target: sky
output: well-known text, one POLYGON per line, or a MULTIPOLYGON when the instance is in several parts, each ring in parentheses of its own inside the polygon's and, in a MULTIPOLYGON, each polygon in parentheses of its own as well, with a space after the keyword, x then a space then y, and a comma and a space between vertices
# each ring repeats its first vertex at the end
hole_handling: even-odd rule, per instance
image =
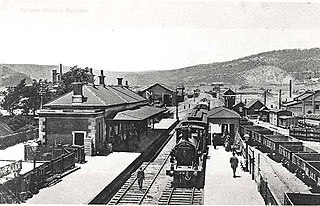
POLYGON ((320 47, 320 2, 314 1, 275 2, 249 1, 220 1, 164 0, 41 0, 0 0, 0 63, 32 64, 57 65, 61 63, 69 66, 78 65, 82 67, 91 67, 98 70, 126 71, 160 70, 175 69, 199 64, 226 61, 265 51, 299 48, 304 49, 320 47))

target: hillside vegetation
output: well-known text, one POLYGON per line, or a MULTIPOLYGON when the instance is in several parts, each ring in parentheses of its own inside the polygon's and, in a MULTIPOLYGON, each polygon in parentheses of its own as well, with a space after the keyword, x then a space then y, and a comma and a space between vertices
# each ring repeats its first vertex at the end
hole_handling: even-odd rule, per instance
MULTIPOLYGON (((306 49, 302 50, 298 49, 271 51, 257 54, 230 61, 205 64, 196 65, 184 68, 172 70, 151 71, 139 72, 116 72, 106 71, 106 84, 117 84, 116 77, 122 77, 132 85, 149 85, 158 82, 173 86, 184 83, 183 84, 192 86, 201 83, 224 82, 240 85, 250 85, 255 86, 267 84, 280 84, 286 82, 290 79, 302 81, 307 79, 320 77, 320 48, 315 48, 311 49, 306 49)), ((28 75, 32 78, 41 78, 51 80, 52 69, 58 69, 58 65, 19 65, 10 64, 6 65, 0 65, 0 68, 8 68, 28 75)), ((94 70, 97 84, 98 80, 99 71, 94 70)), ((68 71, 68 67, 64 66, 64 72, 68 71)), ((4 78, 0 75, 0 81, 4 78)))

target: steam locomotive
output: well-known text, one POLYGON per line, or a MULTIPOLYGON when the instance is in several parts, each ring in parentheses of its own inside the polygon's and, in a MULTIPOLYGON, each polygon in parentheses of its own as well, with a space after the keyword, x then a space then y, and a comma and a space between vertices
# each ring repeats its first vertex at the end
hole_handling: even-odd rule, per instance
POLYGON ((203 188, 204 184, 205 169, 206 163, 207 154, 208 128, 207 113, 209 109, 209 105, 202 101, 196 106, 186 119, 182 121, 176 129, 176 144, 170 154, 170 170, 166 170, 166 174, 173 177, 173 187, 182 187, 186 188, 190 187, 203 188))

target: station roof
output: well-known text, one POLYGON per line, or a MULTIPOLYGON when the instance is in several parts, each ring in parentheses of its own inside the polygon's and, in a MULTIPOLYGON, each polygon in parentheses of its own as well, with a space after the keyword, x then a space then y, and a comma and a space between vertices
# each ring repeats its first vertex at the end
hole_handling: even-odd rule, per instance
POLYGON ((120 112, 113 118, 113 120, 132 121, 141 121, 150 118, 167 110, 168 109, 154 107, 150 106, 146 106, 133 110, 128 110, 120 112))
MULTIPOLYGON (((127 88, 123 86, 113 85, 104 85, 106 86, 98 85, 83 85, 83 95, 87 100, 82 103, 77 103, 76 107, 89 106, 101 106, 101 107, 117 105, 134 103, 139 102, 146 101, 144 98, 127 88)), ((60 107, 67 106, 71 107, 75 106, 72 102, 73 91, 72 91, 43 106, 48 107, 60 107)))
POLYGON ((218 118, 227 119, 240 119, 241 117, 238 113, 225 107, 219 107, 215 108, 211 109, 213 110, 208 111, 208 119, 220 119, 218 118))

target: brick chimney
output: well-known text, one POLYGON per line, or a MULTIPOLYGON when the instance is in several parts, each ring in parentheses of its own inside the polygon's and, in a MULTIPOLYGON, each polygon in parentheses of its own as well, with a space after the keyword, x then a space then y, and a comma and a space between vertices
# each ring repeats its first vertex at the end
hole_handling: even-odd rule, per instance
POLYGON ((94 69, 90 68, 90 74, 89 79, 89 83, 93 85, 94 87, 94 76, 96 75, 93 74, 93 70, 94 69))
POLYGON ((103 73, 103 70, 101 70, 101 73, 99 77, 99 85, 104 86, 105 86, 105 77, 103 73))
POLYGON ((54 83, 54 85, 57 81, 57 70, 52 70, 52 83, 54 83))
POLYGON ((73 84, 72 82, 73 88, 72 103, 82 103, 84 99, 83 96, 83 83, 81 82, 74 82, 73 84))
POLYGON ((122 82, 123 78, 117 78, 118 82, 118 85, 121 86, 122 86, 122 82))

